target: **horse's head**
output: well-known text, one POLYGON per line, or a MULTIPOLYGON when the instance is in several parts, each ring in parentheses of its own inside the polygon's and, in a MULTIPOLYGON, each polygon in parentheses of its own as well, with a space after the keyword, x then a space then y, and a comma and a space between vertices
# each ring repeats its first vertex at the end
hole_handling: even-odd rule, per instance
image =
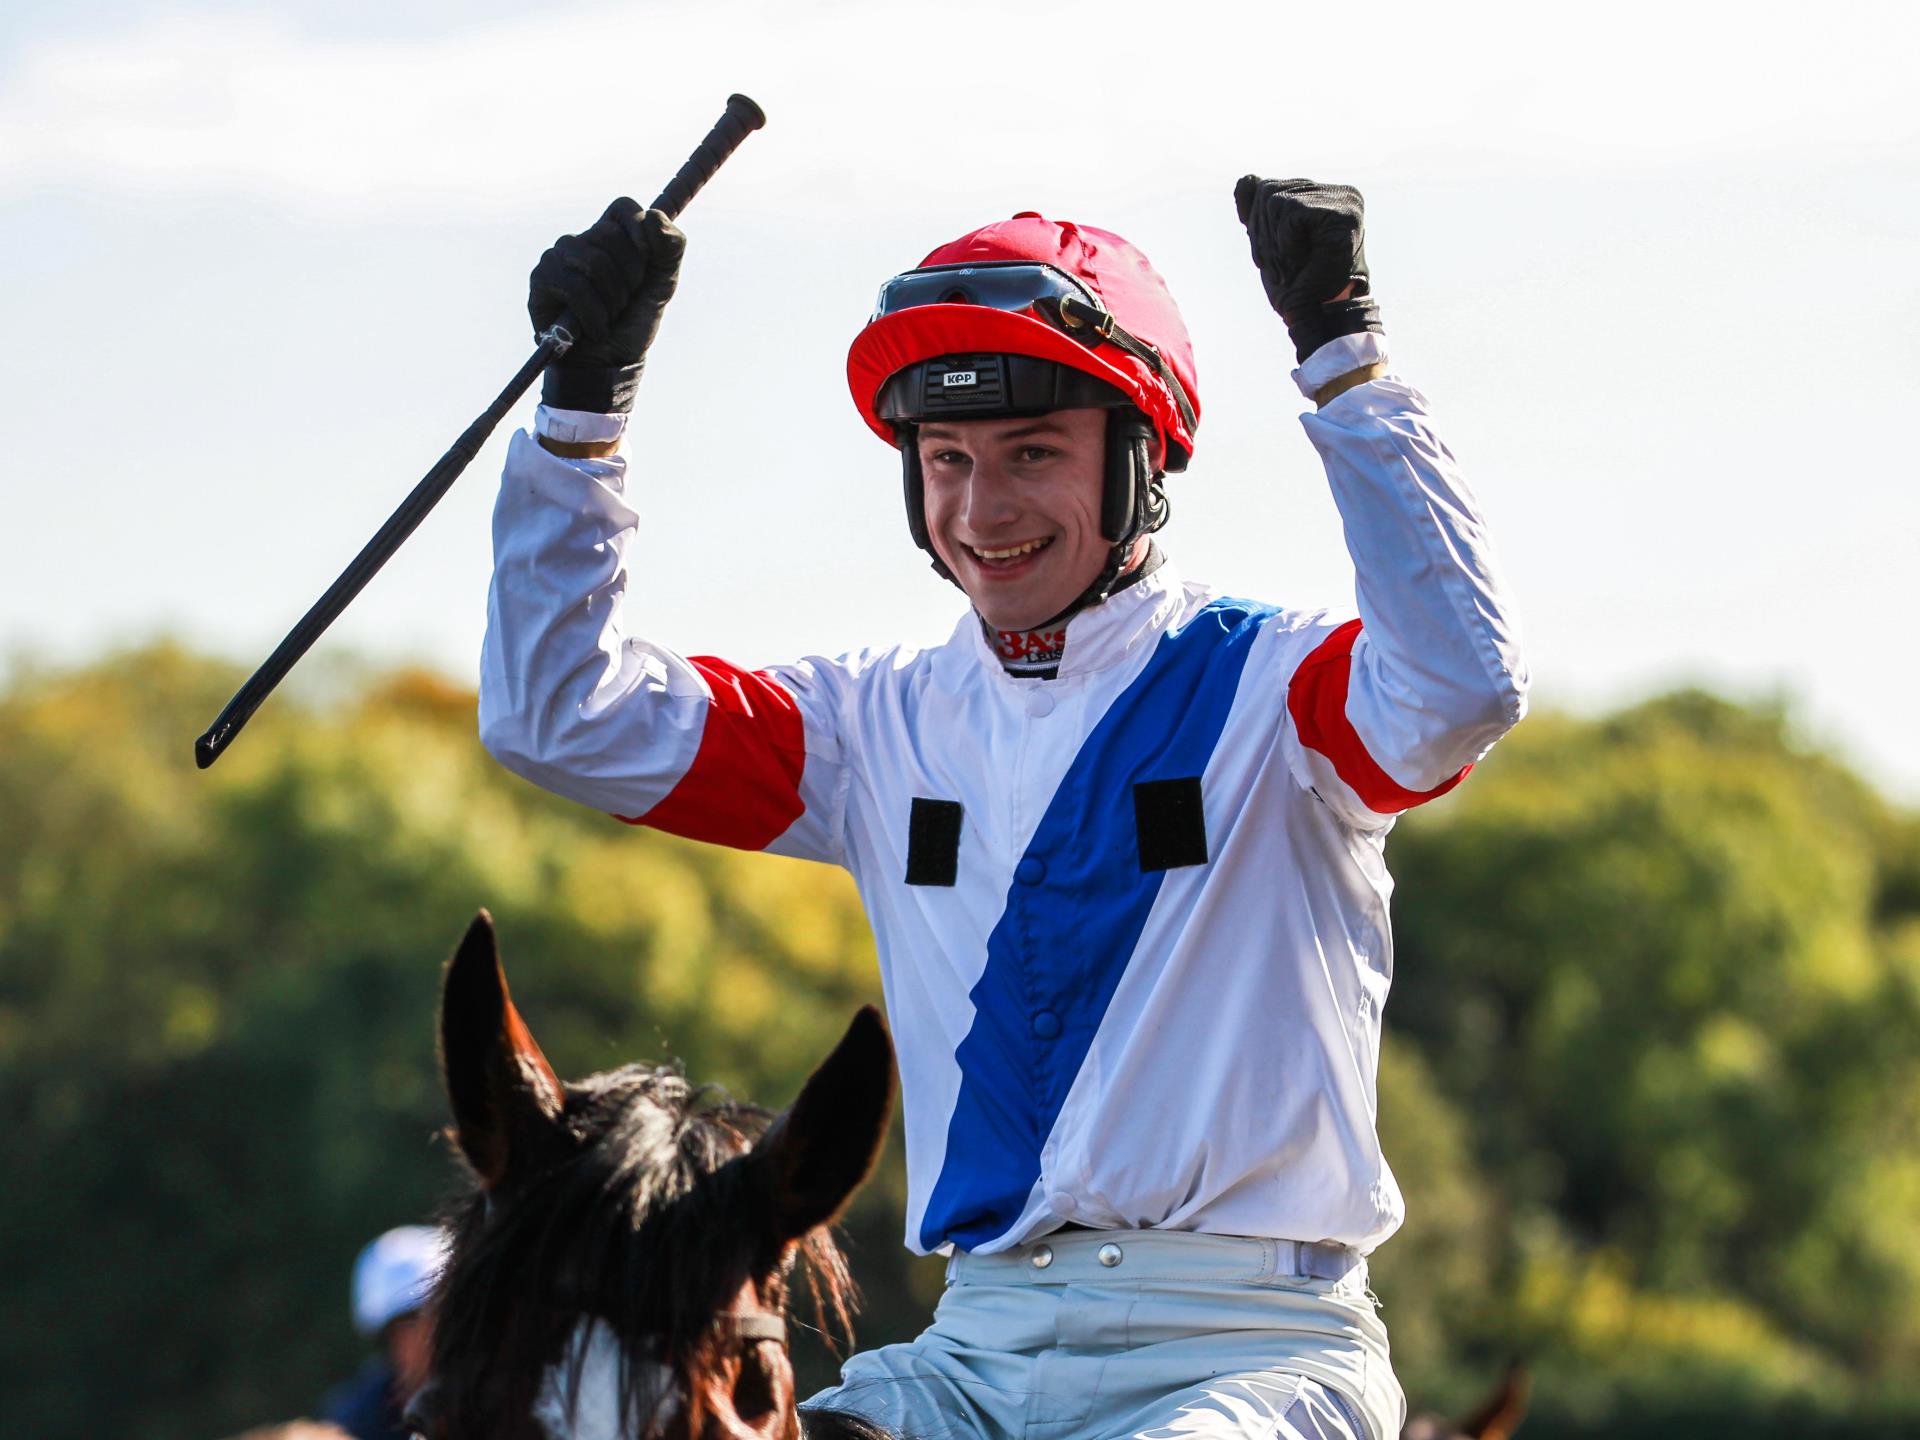
POLYGON ((799 1434, 784 1322, 791 1280, 803 1276, 818 1308, 844 1326, 851 1289, 843 1260, 826 1229, 872 1168, 885 1135, 893 1088, 892 1048, 874 1009, 863 1009, 789 1110, 778 1116, 692 1085, 673 1068, 632 1065, 570 1084, 557 1078, 511 1000, 488 915, 480 913, 446 969, 441 1012, 441 1061, 457 1144, 477 1182, 459 1217, 435 1304, 434 1379, 408 1416, 432 1440, 795 1440, 799 1434))

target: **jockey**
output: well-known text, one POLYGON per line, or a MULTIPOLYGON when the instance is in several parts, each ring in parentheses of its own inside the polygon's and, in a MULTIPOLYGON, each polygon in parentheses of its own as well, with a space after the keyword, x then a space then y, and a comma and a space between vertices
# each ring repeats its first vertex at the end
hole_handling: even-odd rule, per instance
POLYGON ((405 1225, 391 1229, 366 1244, 357 1257, 352 1272, 352 1310, 355 1329, 379 1348, 353 1377, 330 1388, 320 1402, 320 1416, 357 1440, 404 1440, 412 1433, 402 1417, 406 1403, 428 1378, 434 1326, 428 1302, 447 1256, 448 1234, 437 1226, 405 1225))
POLYGON ((963 235, 886 284, 847 361, 855 409, 899 453, 910 534, 971 603, 947 642, 748 670, 627 635, 621 603, 638 526, 618 448, 645 352, 673 290, 684 240, 664 215, 625 202, 549 251, 531 277, 535 328, 571 306, 586 336, 548 375, 534 433, 514 437, 494 521, 495 564, 479 701, 482 740, 514 772, 575 801, 684 837, 838 863, 852 871, 872 923, 902 1074, 909 1181, 908 1246, 951 1257, 935 1325, 915 1341, 856 1355, 811 1408, 852 1412, 907 1436, 1103 1440, 1317 1436, 1393 1440, 1405 1415, 1364 1258, 1402 1223, 1402 1196, 1374 1135, 1376 1055, 1392 966, 1383 842, 1398 813, 1447 792, 1525 711, 1526 673, 1481 516, 1419 393, 1390 372, 1353 189, 1247 176, 1234 194, 1264 286, 1294 341, 1308 437, 1322 458, 1356 571, 1357 613, 1225 597, 1179 574, 1152 537, 1167 520, 1167 479, 1193 456, 1200 404, 1190 340, 1167 287, 1139 251, 1107 231, 1024 213, 963 235))

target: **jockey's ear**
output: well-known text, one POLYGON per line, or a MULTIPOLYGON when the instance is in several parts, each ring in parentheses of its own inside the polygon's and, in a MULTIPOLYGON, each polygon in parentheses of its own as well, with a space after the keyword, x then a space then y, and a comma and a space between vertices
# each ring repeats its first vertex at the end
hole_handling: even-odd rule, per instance
POLYGON ((442 1074, 454 1121, 454 1137, 485 1189, 492 1190, 507 1182, 555 1129, 564 1104, 564 1089, 513 1004, 499 957, 490 915, 480 910, 445 971, 440 1020, 440 1055, 442 1074))
POLYGON ((884 1142, 891 1111, 895 1079, 893 1049, 877 1011, 869 1005, 858 1012, 840 1043, 808 1080, 793 1105, 777 1119, 754 1148, 750 1161, 765 1174, 772 1198, 777 1238, 784 1243, 835 1219, 872 1170, 884 1142))

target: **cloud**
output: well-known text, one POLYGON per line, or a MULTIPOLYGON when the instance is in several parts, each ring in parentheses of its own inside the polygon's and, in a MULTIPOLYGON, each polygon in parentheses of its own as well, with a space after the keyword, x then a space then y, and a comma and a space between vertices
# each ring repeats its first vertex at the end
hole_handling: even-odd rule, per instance
POLYGON ((761 99, 773 123, 750 147, 755 206, 831 205, 868 197, 968 196, 1035 179, 1057 193, 1079 175, 1094 189, 1233 171, 1272 155, 1291 167, 1471 175, 1520 169, 1561 174, 1680 164, 1704 154, 1910 141, 1916 129, 1902 68, 1917 35, 1909 6, 1850 7, 1856 35, 1835 24, 1821 36, 1749 17, 1733 27, 1718 8, 1641 4, 1560 13, 1533 5, 1270 8, 1251 20, 1241 6, 1074 2, 1044 7, 987 0, 964 8, 759 0, 597 6, 401 38, 312 36, 288 19, 190 13, 24 44, 0 98, 0 188, 59 185, 132 193, 248 192, 323 213, 513 212, 577 188, 599 195, 608 175, 669 175, 735 88, 761 99))

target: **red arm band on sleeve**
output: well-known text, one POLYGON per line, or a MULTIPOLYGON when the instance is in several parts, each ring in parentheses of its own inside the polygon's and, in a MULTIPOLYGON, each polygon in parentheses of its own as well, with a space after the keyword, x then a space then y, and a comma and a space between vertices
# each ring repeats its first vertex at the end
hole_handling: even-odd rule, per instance
POLYGON ((792 695, 767 672, 748 672, 715 657, 699 656, 689 660, 707 681, 712 697, 694 762, 667 796, 643 816, 615 818, 693 839, 749 850, 760 850, 784 833, 805 809, 798 790, 805 760, 803 720, 792 695))
POLYGON ((1428 792, 1407 790, 1391 778, 1366 750, 1347 713, 1352 650, 1362 631, 1362 621, 1356 618, 1336 628, 1297 668, 1288 690, 1287 707, 1302 744, 1328 758, 1339 778, 1375 813, 1392 815, 1443 795, 1457 785, 1473 769, 1470 764, 1428 792))

